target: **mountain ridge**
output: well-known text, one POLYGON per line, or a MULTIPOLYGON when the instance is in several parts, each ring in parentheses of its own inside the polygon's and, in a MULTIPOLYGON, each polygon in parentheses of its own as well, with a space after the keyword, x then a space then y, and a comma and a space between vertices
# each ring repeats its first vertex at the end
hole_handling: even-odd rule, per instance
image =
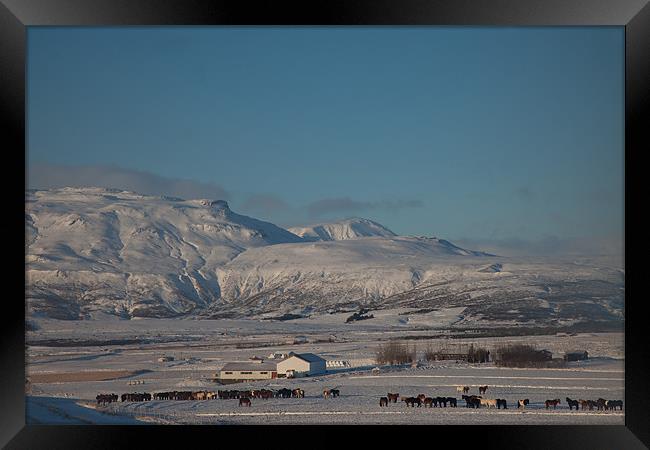
POLYGON ((63 319, 92 319, 107 314, 127 319, 142 317, 193 317, 200 318, 281 316, 285 314, 323 313, 341 308, 371 307, 466 308, 463 320, 500 320, 527 314, 547 320, 575 320, 576 316, 622 318, 622 282, 625 272, 601 265, 517 260, 464 249, 444 239, 422 236, 400 236, 368 219, 347 219, 316 239, 304 238, 271 223, 232 212, 226 200, 187 200, 163 196, 147 196, 117 189, 91 188, 65 188, 26 191, 26 294, 28 315, 63 319), (360 223, 370 228, 360 230, 349 226, 360 223), (366 231, 382 235, 363 235, 366 231))

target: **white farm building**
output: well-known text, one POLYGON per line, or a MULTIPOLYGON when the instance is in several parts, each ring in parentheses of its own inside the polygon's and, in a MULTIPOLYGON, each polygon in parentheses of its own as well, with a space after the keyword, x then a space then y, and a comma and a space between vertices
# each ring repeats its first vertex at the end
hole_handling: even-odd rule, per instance
POLYGON ((225 364, 222 368, 219 374, 219 380, 223 383, 228 383, 244 381, 250 381, 268 379, 273 379, 277 377, 277 367, 275 362, 250 361, 252 362, 233 362, 225 364))
POLYGON ((303 353, 299 354, 295 353, 291 353, 287 358, 277 363, 277 373, 280 378, 288 375, 299 376, 322 374, 326 372, 326 360, 312 353, 303 353))

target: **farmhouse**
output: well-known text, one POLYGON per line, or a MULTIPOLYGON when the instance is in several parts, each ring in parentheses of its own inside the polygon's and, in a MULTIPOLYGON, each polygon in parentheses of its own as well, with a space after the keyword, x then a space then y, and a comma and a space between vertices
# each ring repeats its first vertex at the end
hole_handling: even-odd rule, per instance
POLYGON ((283 377, 288 375, 286 374, 298 376, 322 374, 326 372, 326 360, 312 353, 301 353, 303 354, 290 353, 289 357, 277 363, 277 370, 278 376, 283 377))
POLYGON ((272 362, 254 361, 249 362, 234 362, 225 364, 222 368, 219 374, 219 379, 223 384, 245 381, 250 381, 268 379, 273 379, 277 377, 277 368, 276 363, 272 362))

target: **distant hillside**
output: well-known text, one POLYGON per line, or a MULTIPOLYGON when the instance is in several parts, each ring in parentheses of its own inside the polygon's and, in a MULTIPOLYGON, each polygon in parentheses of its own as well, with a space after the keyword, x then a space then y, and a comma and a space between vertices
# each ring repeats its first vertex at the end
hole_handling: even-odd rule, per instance
POLYGON ((310 241, 334 241, 345 240, 376 236, 389 237, 397 236, 396 234, 382 225, 369 219, 357 218, 352 218, 334 222, 317 224, 305 227, 292 227, 287 230, 310 241))

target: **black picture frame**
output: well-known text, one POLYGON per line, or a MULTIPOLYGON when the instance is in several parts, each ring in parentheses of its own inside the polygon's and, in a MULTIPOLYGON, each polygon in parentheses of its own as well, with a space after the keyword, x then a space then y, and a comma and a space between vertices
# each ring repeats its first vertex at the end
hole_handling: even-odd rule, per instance
MULTIPOLYGON (((2 180, 10 209, 0 224, 6 244, 10 244, 4 282, 18 293, 3 296, 4 317, 0 345, 1 375, 0 444, 10 448, 111 448, 146 441, 151 448, 179 435, 192 436, 190 442, 223 445, 223 433, 238 434, 240 439, 256 440, 247 427, 183 427, 47 426, 25 425, 25 332, 24 307, 16 299, 24 291, 25 271, 17 262, 24 247, 14 236, 24 235, 24 190, 26 186, 25 90, 27 26, 209 25, 469 25, 492 26, 625 26, 625 199, 633 199, 640 185, 638 155, 650 148, 647 113, 650 102, 650 7, 647 0, 329 0, 294 2, 276 1, 134 0, 0 0, 0 105, 3 127, 2 140, 8 143, 4 160, 6 173, 2 180)), ((436 427, 434 438, 429 429, 423 434, 438 443, 441 438, 450 437, 480 446, 499 448, 553 448, 626 449, 643 448, 650 445, 650 432, 647 401, 649 397, 647 364, 649 355, 644 328, 648 318, 643 313, 644 300, 638 280, 643 267, 626 265, 625 302, 625 426, 500 426, 436 427)), ((625 209, 625 262, 641 251, 641 245, 628 246, 627 242, 641 244, 633 230, 635 208, 625 209)), ((404 431, 375 433, 372 429, 358 432, 354 435, 367 436, 379 434, 385 444, 405 437, 404 431)), ((308 437, 314 427, 300 427, 308 437)))

